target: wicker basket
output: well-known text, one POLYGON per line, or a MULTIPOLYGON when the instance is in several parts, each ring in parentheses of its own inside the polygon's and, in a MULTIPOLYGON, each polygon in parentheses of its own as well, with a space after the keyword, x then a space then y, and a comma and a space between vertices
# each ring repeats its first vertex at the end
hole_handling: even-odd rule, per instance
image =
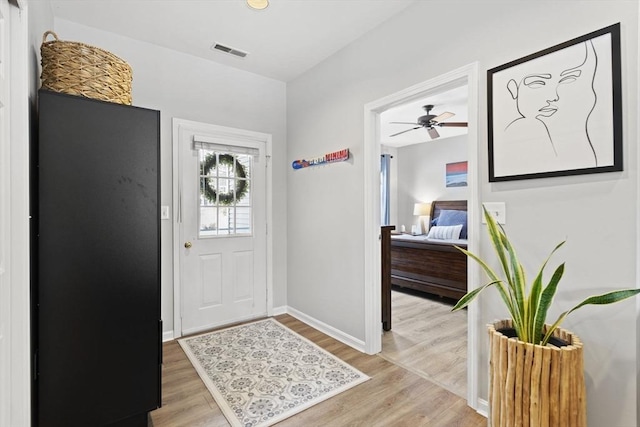
POLYGON ((132 71, 130 66, 124 61, 110 52, 83 43, 60 41, 55 33, 51 31, 46 31, 43 36, 43 41, 41 46, 42 68, 41 80, 43 89, 128 105, 132 103, 131 93, 132 71), (49 35, 53 36, 55 40, 46 41, 49 35))

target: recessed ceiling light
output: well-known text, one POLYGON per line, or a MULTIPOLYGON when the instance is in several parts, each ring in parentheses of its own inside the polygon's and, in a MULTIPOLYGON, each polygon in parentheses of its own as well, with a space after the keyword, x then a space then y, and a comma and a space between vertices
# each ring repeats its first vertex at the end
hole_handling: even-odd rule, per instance
POLYGON ((250 8, 258 10, 262 10, 266 8, 269 4, 269 0, 247 0, 247 4, 250 8))

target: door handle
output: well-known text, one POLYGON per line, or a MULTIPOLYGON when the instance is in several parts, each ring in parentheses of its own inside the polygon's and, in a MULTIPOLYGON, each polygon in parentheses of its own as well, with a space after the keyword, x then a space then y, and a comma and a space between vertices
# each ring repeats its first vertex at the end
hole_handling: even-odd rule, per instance
POLYGON ((190 241, 186 241, 188 242, 185 242, 184 247, 188 249, 192 247, 192 243, 190 241))

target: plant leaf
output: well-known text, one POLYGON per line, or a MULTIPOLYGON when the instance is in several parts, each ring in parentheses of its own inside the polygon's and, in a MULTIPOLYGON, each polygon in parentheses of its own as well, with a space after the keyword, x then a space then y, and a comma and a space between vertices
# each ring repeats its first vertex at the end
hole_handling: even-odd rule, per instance
MULTIPOLYGON (((527 306, 528 310, 527 312, 528 316, 527 319, 529 331, 530 331, 531 343, 539 343, 546 318, 546 314, 555 294, 555 288, 549 297, 550 299, 547 304, 548 304, 541 319, 540 317, 539 308, 541 303, 543 274, 546 267, 550 259, 559 248, 564 245, 566 241, 563 241, 554 248, 547 257, 540 268, 532 284, 527 306)), ((552 292, 550 288, 548 292, 552 292)), ((557 283, 555 285, 557 288, 557 283)))
POLYGON ((492 241, 493 247, 497 255, 501 265, 502 269, 505 273, 509 273, 509 266, 507 258, 505 254, 504 247, 503 238, 506 239, 506 236, 501 230, 498 226, 494 218, 489 213, 483 205, 484 214, 487 225, 489 235, 492 241))
MULTIPOLYGON (((508 293, 504 286, 503 282, 491 268, 481 259, 476 255, 463 248, 454 245, 454 247, 462 252, 469 257, 476 261, 483 269, 489 277, 492 284, 498 284, 497 288, 511 316, 513 316, 513 309, 511 300, 509 298, 508 293)), ((488 286, 485 285, 484 287, 476 289, 484 289, 488 286)), ((474 293, 475 291, 469 291, 474 293)))
POLYGON ((527 304, 525 304, 526 281, 524 269, 518 259, 515 249, 511 244, 501 226, 502 232, 502 238, 503 244, 509 256, 509 262, 510 270, 505 272, 508 278, 516 311, 516 315, 513 320, 516 331, 521 339, 528 342, 529 340, 528 336, 529 330, 527 320, 527 304))
POLYGON ((541 344, 542 345, 546 345, 552 334, 570 313, 586 305, 603 305, 615 303, 634 296, 640 293, 640 289, 627 289, 623 290, 614 291, 599 295, 589 297, 584 300, 569 310, 561 314, 553 325, 548 330, 541 344))
MULTIPOLYGON (((502 290, 501 295, 509 311, 514 323, 514 327, 519 334, 522 328, 522 320, 520 312, 518 308, 518 299, 514 289, 510 267, 510 259, 507 255, 509 243, 503 228, 498 224, 493 216, 489 212, 483 205, 483 210, 488 232, 491 239, 494 250, 497 255, 508 286, 505 289, 503 285, 498 288, 502 290)), ((496 274, 494 280, 498 279, 496 274)))
POLYGON ((533 343, 540 343, 542 332, 547 315, 548 310, 551 305, 559 283, 563 275, 564 271, 565 263, 562 263, 554 272, 550 281, 540 296, 539 300, 535 309, 532 325, 533 325, 532 335, 531 335, 533 343))
POLYGON ((467 293, 461 298, 460 298, 451 311, 456 311, 466 307, 472 301, 476 298, 479 293, 488 287, 495 284, 500 281, 493 281, 479 288, 477 288, 467 293))
POLYGON ((535 318, 538 306, 539 306, 542 289, 542 268, 533 280, 530 292, 528 297, 525 303, 527 308, 526 315, 527 328, 529 331, 529 336, 533 338, 531 340, 533 344, 535 333, 535 318))

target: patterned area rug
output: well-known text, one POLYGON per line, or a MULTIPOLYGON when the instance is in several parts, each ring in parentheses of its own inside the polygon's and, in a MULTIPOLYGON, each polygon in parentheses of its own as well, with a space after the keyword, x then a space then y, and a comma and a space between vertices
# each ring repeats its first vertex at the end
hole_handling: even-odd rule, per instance
POLYGON ((266 427, 287 418, 369 379, 367 376, 273 319, 256 322, 179 340, 181 346, 232 426, 253 427, 266 427))

